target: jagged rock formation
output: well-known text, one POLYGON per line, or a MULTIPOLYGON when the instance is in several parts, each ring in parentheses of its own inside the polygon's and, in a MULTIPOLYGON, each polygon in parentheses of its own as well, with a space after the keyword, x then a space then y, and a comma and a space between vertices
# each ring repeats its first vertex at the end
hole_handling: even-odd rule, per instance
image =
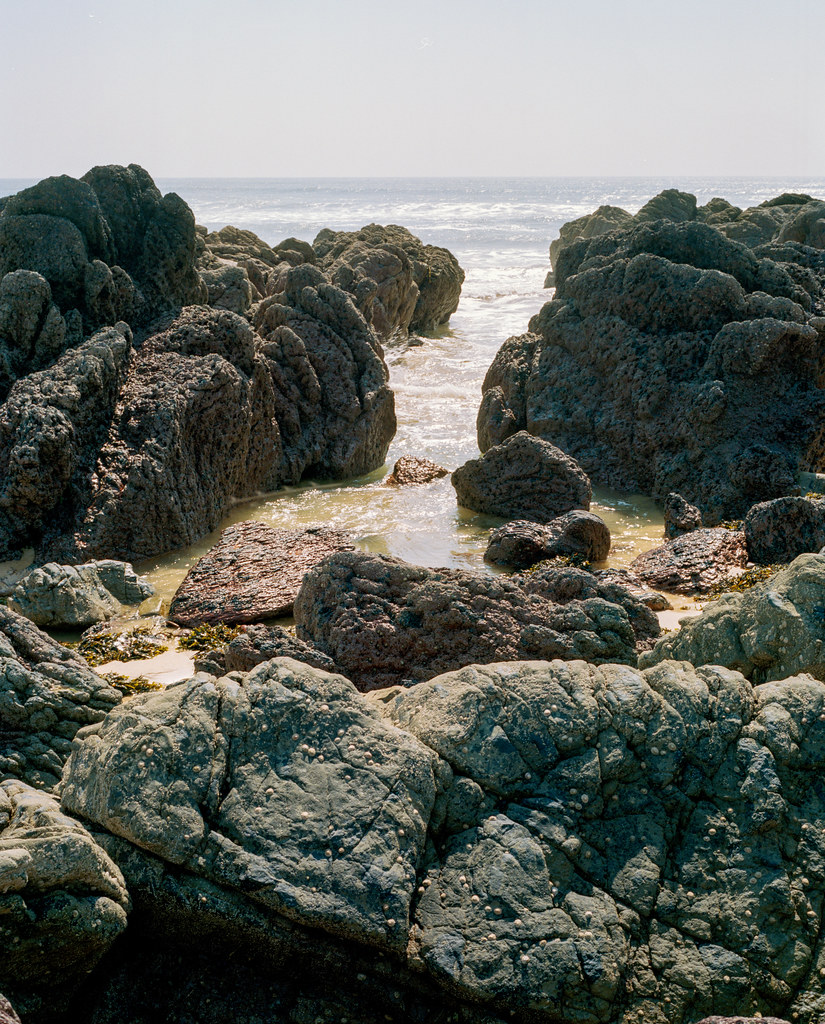
MULTIPOLYGON (((214 950, 210 994, 224 1007, 236 968, 216 959, 243 930, 254 948, 238 948, 240 971, 253 981, 242 1005, 259 1006, 264 992, 280 992, 277 970, 250 972, 249 953, 266 951, 288 976, 309 948, 314 962, 341 961, 341 938, 346 942, 353 1007, 382 995, 388 1020, 441 1019, 455 1011, 466 1024, 488 1021, 688 1024, 708 1014, 760 1013, 815 1024, 825 1007, 819 873, 825 852, 823 796, 809 781, 825 764, 819 716, 825 712, 824 684, 804 675, 754 688, 736 671, 666 662, 642 673, 626 666, 531 662, 467 667, 412 688, 363 697, 346 680, 282 659, 218 681, 204 677, 132 701, 82 738, 67 767, 63 807, 92 823, 140 899, 144 941, 130 946, 130 970, 120 967, 115 984, 144 1006, 154 984, 158 948, 171 952, 184 934, 207 934, 218 940, 195 944, 202 958, 214 950), (413 987, 421 1001, 414 1016, 407 1001, 413 987)), ((302 1003, 311 1018, 337 1005, 334 986, 302 1003)), ((267 1024, 279 1019, 273 1006, 260 1014, 267 1024)))
POLYGON ((672 492, 665 497, 664 506, 664 515, 665 535, 666 539, 673 539, 684 534, 704 527, 700 510, 688 502, 680 495, 672 492))
POLYGON ((744 569, 749 561, 744 533, 719 527, 697 529, 640 554, 628 568, 650 587, 676 593, 695 594, 706 593, 744 569))
POLYGON ((823 371, 825 253, 795 242, 753 251, 700 221, 658 221, 572 243, 558 254, 556 296, 530 321, 530 333, 507 340, 487 373, 478 421, 479 446, 484 451, 523 429, 572 455, 594 482, 649 494, 661 501, 673 490, 700 509, 706 526, 743 515, 754 502, 795 492, 798 471, 825 466, 825 391, 820 387, 823 371))
POLYGON ((700 616, 685 621, 678 631, 663 636, 650 652, 641 656, 640 664, 646 667, 666 659, 684 660, 694 665, 717 664, 733 668, 758 683, 782 679, 802 671, 825 681, 825 555, 803 554, 771 578, 741 593, 729 592, 704 608, 700 616))
POLYGON ((26 618, 0 605, 0 777, 12 777, 42 788, 52 788, 57 785, 74 736, 81 727, 99 722, 121 699, 120 693, 91 671, 83 660, 42 632, 26 618))
POLYGON ((76 566, 62 566, 52 562, 31 570, 15 588, 11 603, 12 608, 39 626, 47 626, 73 628, 90 626, 121 614, 126 608, 139 605, 154 593, 154 589, 146 579, 137 575, 130 564, 111 560, 104 560, 76 566))
MULTIPOLYGON (((636 637, 626 608, 597 594, 594 577, 591 590, 570 600, 558 599, 552 581, 536 572, 522 581, 450 569, 431 569, 409 564, 393 557, 343 551, 326 559, 307 573, 293 609, 298 637, 319 646, 360 689, 367 690, 398 684, 409 685, 470 663, 537 658, 579 658, 596 663, 615 661, 635 664, 636 637)), ((642 607, 627 596, 634 609, 642 607)))
POLYGON ((553 519, 546 525, 523 520, 515 520, 491 531, 484 557, 486 561, 516 569, 526 569, 544 560, 561 556, 578 556, 588 561, 600 562, 606 559, 609 552, 611 540, 609 529, 601 518, 592 513, 581 510, 575 510, 553 519))

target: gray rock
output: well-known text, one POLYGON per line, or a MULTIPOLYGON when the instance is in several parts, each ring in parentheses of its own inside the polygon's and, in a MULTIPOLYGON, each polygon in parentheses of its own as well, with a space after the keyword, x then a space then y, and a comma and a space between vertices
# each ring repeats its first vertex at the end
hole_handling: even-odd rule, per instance
POLYGON ((697 529, 641 554, 630 564, 629 569, 650 587, 676 593, 696 594, 709 592, 721 582, 734 576, 748 564, 744 533, 719 527, 697 529))
POLYGON ((451 569, 431 569, 409 564, 393 557, 343 551, 326 559, 307 573, 294 607, 297 636, 320 647, 361 691, 399 684, 409 685, 467 664, 534 658, 582 658, 591 662, 617 661, 635 664, 636 637, 625 609, 592 593, 563 604, 541 594, 542 583, 537 579, 526 585, 506 578, 451 569))
POLYGON ((750 559, 759 564, 789 563, 802 553, 819 551, 825 543, 825 501, 800 497, 784 497, 754 505, 746 515, 743 525, 743 529, 750 559))
POLYGON ((695 665, 716 664, 733 668, 758 683, 781 679, 802 671, 825 681, 825 604, 823 597, 825 582, 825 554, 804 554, 766 581, 740 593, 729 593, 705 607, 700 616, 686 620, 679 630, 660 639, 651 652, 641 656, 640 664, 646 667, 666 659, 685 660, 695 665))
POLYGON ((578 556, 588 561, 599 562, 607 558, 611 541, 609 529, 601 518, 592 513, 581 510, 574 510, 552 520, 545 525, 523 520, 515 520, 491 531, 487 549, 484 556, 486 561, 516 569, 525 569, 543 560, 558 557, 578 556))
POLYGON ((168 618, 182 626, 192 626, 201 623, 249 623, 292 614, 293 605, 306 573, 323 559, 334 552, 354 548, 350 536, 340 531, 319 527, 296 530, 275 529, 257 521, 247 521, 225 528, 217 544, 192 567, 173 597, 168 618))
POLYGON ((0 605, 0 777, 13 777, 42 788, 53 788, 58 782, 74 736, 82 726, 99 722, 121 699, 121 694, 90 670, 81 658, 46 635, 27 619, 0 605))
POLYGON ((154 593, 154 589, 146 579, 137 575, 130 564, 113 560, 105 560, 76 566, 62 566, 52 562, 31 570, 15 588, 11 603, 13 608, 38 625, 69 628, 89 626, 115 617, 123 613, 126 607, 138 605, 154 593))
POLYGON ((548 523, 572 509, 589 509, 591 496, 590 481, 579 465, 560 449, 523 431, 490 448, 479 460, 471 460, 454 471, 451 478, 459 504, 475 511, 512 518, 548 523))
POLYGON ((604 205, 593 212, 563 225, 557 238, 550 245, 549 254, 551 270, 545 281, 545 287, 551 287, 555 284, 554 271, 559 252, 564 247, 575 241, 592 237, 630 226, 633 222, 633 216, 619 207, 604 205))
POLYGON ((12 779, 0 782, 0 913, 0 983, 27 1020, 40 1019, 45 1003, 52 1014, 57 1007, 65 1010, 69 998, 126 927, 129 899, 121 872, 82 825, 63 814, 55 798, 12 779))
POLYGON ((239 314, 245 313, 252 303, 253 293, 248 274, 241 266, 222 266, 213 269, 201 270, 200 275, 208 290, 208 304, 215 308, 226 309, 239 314))
POLYGON ((51 300, 51 288, 43 276, 28 270, 16 270, 0 278, 0 400, 4 401, 12 385, 23 374, 42 369, 58 358, 72 338, 67 332, 66 322, 51 300))
POLYGON ((703 527, 702 516, 700 510, 685 500, 681 495, 672 492, 666 496, 664 503, 664 513, 665 535, 666 539, 673 539, 684 534, 703 527))

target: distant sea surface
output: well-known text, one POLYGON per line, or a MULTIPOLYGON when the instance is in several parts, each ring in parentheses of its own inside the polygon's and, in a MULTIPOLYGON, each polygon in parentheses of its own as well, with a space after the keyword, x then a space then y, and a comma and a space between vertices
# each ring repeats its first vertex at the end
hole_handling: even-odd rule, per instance
MULTIPOLYGON (((291 235, 311 242, 320 229, 355 230, 369 223, 401 224, 427 243, 450 248, 467 274, 460 305, 449 326, 418 344, 396 344, 385 349, 400 425, 388 456, 388 466, 405 453, 427 456, 451 470, 477 454, 475 423, 483 377, 499 347, 509 336, 525 332, 529 319, 551 295, 542 285, 549 267, 548 248, 563 224, 608 203, 634 212, 665 187, 694 193, 700 205, 717 195, 743 208, 791 190, 825 198, 825 178, 685 178, 586 178, 156 179, 160 190, 177 192, 192 207, 197 221, 213 231, 229 224, 253 231, 271 245, 291 235)), ((344 486, 312 483, 234 509, 229 521, 256 517, 277 526, 324 523, 353 531, 361 548, 390 553, 419 564, 482 568, 489 526, 499 521, 459 510, 448 478, 423 488, 390 489, 379 486, 386 469, 344 486)), ((623 564, 661 540, 661 515, 649 499, 596 490, 594 510, 606 517, 614 537, 611 563, 623 564)), ((216 539, 215 534, 192 550, 155 560, 150 567, 164 589, 173 589, 188 565, 216 539)), ((0 195, 8 194, 34 182, 0 180, 0 195)))

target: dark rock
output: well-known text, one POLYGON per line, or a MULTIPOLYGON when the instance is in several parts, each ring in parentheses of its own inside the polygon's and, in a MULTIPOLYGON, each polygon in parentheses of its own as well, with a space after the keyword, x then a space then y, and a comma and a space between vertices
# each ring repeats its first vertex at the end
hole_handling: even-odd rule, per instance
POLYGON ((490 448, 479 460, 471 460, 454 471, 452 479, 459 505, 479 512, 546 523, 573 509, 589 509, 591 497, 590 481, 576 461, 554 446, 523 431, 490 448))
POLYGON ((788 563, 803 553, 819 551, 825 543, 825 501, 796 496, 780 498, 754 505, 746 515, 743 526, 748 553, 750 560, 759 564, 788 563))
POLYGON ((370 224, 355 232, 337 232, 323 229, 312 243, 319 264, 339 286, 352 294, 356 305, 380 335, 386 338, 399 331, 430 331, 448 322, 458 305, 464 273, 454 256, 447 249, 423 244, 404 227, 370 224))
POLYGON ((665 220, 679 222, 692 221, 696 219, 697 213, 697 206, 696 197, 689 193, 682 192, 676 189, 666 189, 643 205, 634 218, 635 222, 645 222, 665 220))
POLYGON ((819 201, 813 201, 801 207, 798 212, 783 225, 776 238, 777 243, 795 242, 818 249, 825 249, 825 202, 819 201))
POLYGON ((383 483, 387 486, 404 486, 425 484, 448 475, 449 471, 426 458, 406 455, 397 460, 391 473, 383 483))
POLYGON ((688 502, 679 494, 672 492, 665 497, 664 506, 665 537, 669 539, 673 539, 684 534, 703 527, 702 516, 700 510, 688 502))
POLYGON ((54 362, 71 342, 76 341, 67 329, 66 322, 51 300, 51 289, 47 281, 39 274, 26 270, 16 270, 5 275, 0 281, 0 402, 5 400, 11 387, 19 376, 42 369, 54 362))
POLYGON ((696 219, 713 225, 728 223, 737 220, 742 212, 741 208, 737 207, 720 197, 714 197, 706 205, 696 208, 696 219))
POLYGON ((432 569, 411 565, 395 558, 354 552, 343 552, 326 559, 307 574, 294 606, 297 635, 321 648, 362 691, 401 683, 408 685, 467 664, 535 658, 583 659, 597 664, 608 660, 635 664, 635 635, 624 608, 594 596, 562 605, 538 593, 538 581, 531 592, 510 579, 449 569, 432 569))
POLYGON ((336 668, 331 658, 314 646, 300 639, 292 633, 281 627, 275 626, 252 625, 228 643, 224 653, 225 671, 235 671, 248 672, 257 665, 277 657, 287 657, 302 663, 325 671, 334 672, 336 668))
POLYGON ((816 314, 823 300, 825 257, 813 249, 797 246, 792 264, 759 255, 705 223, 658 221, 572 243, 558 253, 556 297, 530 321, 530 333, 506 342, 487 374, 477 428, 482 451, 522 429, 565 450, 596 483, 663 498, 674 491, 699 508, 707 525, 742 516, 754 502, 795 492, 798 470, 818 467, 825 459, 825 392, 822 387, 825 317, 816 314))
POLYGON ((671 592, 691 594, 705 593, 724 580, 736 575, 735 570, 744 568, 748 561, 744 533, 719 527, 698 529, 641 554, 629 566, 630 571, 651 587, 671 592))
POLYGON ((603 205, 593 212, 563 225, 557 238, 550 245, 549 254, 551 270, 545 281, 545 287, 551 287, 555 283, 554 270, 560 250, 575 241, 589 238, 616 230, 628 227, 633 223, 633 217, 623 209, 608 205, 603 205))
POLYGON ((484 556, 486 561, 516 569, 525 569, 543 560, 560 556, 578 556, 588 561, 599 562, 607 558, 611 541, 609 529, 601 518, 590 512, 575 510, 553 519, 546 525, 523 520, 515 520, 491 531, 487 549, 484 556))
POLYGON ((759 1017, 729 1016, 712 1016, 703 1018, 698 1024, 791 1024, 787 1021, 776 1017, 764 1017, 760 1015, 759 1017))
POLYGON ((193 566, 174 595, 169 610, 169 619, 183 626, 192 626, 201 623, 249 623, 291 614, 294 602, 306 572, 327 556, 340 550, 351 550, 353 546, 349 536, 339 531, 318 527, 301 530, 276 529, 259 522, 247 521, 224 529, 217 544, 193 566))

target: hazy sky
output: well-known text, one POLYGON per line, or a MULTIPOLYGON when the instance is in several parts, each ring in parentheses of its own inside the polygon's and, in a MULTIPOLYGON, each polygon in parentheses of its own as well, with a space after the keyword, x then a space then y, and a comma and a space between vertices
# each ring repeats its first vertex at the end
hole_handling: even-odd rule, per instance
POLYGON ((154 176, 533 175, 825 175, 825 0, 403 0, 84 0, 0 0, 4 44, 0 72, 0 178, 82 173, 94 164, 139 162, 154 176))

